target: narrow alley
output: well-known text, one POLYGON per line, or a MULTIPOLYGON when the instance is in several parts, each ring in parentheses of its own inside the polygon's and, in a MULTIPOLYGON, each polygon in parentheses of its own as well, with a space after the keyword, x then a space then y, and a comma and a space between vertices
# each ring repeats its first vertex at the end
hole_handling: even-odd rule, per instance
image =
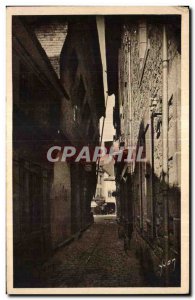
POLYGON ((180 74, 181 60, 181 16, 122 16, 109 15, 101 16, 76 16, 72 15, 46 16, 32 15, 34 16, 14 16, 12 25, 13 79, 13 235, 13 276, 14 288, 49 287, 179 287, 181 283, 181 92, 181 78, 180 74))
POLYGON ((106 216, 100 215, 95 217, 95 223, 84 232, 81 237, 77 239, 68 245, 64 246, 57 250, 53 257, 38 269, 34 270, 34 277, 35 287, 139 287, 148 286, 146 280, 143 275, 139 261, 136 257, 134 250, 128 251, 128 254, 124 251, 123 240, 118 238, 117 226, 116 221, 114 216, 106 216))

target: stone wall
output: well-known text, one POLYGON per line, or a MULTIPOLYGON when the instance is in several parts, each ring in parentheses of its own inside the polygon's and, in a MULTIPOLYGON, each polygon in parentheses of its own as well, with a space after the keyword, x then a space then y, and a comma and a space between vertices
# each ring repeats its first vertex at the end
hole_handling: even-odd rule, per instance
MULTIPOLYGON (((142 145, 145 151, 146 163, 135 163, 132 175, 135 222, 134 227, 137 242, 142 249, 144 258, 144 249, 147 245, 147 252, 151 254, 151 268, 157 276, 161 276, 160 281, 162 285, 163 271, 159 272, 158 265, 161 265, 164 255, 164 212, 163 193, 164 187, 162 183, 163 178, 162 173, 162 109, 163 85, 162 46, 162 35, 163 29, 162 22, 151 22, 148 18, 147 23, 147 44, 145 51, 144 59, 140 57, 139 53, 140 49, 140 37, 139 26, 140 20, 133 22, 129 21, 124 24, 121 39, 121 47, 119 51, 119 95, 121 126, 121 134, 120 141, 125 142, 125 146, 132 145, 137 147, 142 145), (150 109, 153 100, 156 104, 155 109, 156 114, 152 119, 150 109)), ((176 259, 176 269, 180 263, 179 253, 180 249, 180 160, 180 110, 181 106, 180 99, 180 59, 181 61, 180 49, 179 24, 167 23, 168 49, 168 95, 169 113, 168 117, 169 121, 168 132, 168 170, 169 184, 168 188, 169 208, 169 259, 176 259)), ((178 273, 172 272, 174 284, 178 285, 179 279, 179 270, 178 273)), ((142 55, 143 57, 143 44, 142 46, 142 55)))

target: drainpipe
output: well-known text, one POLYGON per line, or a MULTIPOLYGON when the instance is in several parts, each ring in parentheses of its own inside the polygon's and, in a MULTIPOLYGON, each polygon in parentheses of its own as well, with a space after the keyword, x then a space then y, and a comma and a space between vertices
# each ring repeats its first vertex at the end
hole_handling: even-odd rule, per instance
POLYGON ((169 259, 169 231, 168 216, 169 218, 168 209, 168 59, 167 40, 166 25, 163 25, 163 62, 162 60, 163 68, 163 95, 162 106, 163 104, 162 111, 162 125, 163 149, 163 186, 164 184, 163 191, 164 214, 164 257, 166 266, 165 269, 165 285, 166 287, 169 283, 169 272, 168 268, 167 263, 169 259))
MULTIPOLYGON (((128 36, 128 96, 129 114, 128 113, 129 129, 128 136, 130 143, 131 144, 127 146, 133 147, 132 146, 132 105, 131 88, 131 43, 130 36, 128 36)), ((130 163, 130 172, 132 176, 132 163, 130 163)))

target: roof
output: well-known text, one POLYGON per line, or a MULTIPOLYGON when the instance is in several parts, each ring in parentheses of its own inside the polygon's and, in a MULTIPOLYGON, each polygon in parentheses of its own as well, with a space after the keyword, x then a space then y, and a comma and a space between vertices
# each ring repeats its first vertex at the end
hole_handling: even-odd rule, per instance
MULTIPOLYGON (((45 52, 41 46, 36 36, 29 27, 25 20, 20 17, 13 16, 13 20, 12 27, 13 36, 17 41, 29 57, 31 61, 35 64, 38 70, 49 82, 52 86, 53 88, 59 95, 68 99, 69 97, 67 93, 61 83, 57 75, 52 66, 50 61, 45 52)), ((13 46, 14 48, 14 43, 13 46)))

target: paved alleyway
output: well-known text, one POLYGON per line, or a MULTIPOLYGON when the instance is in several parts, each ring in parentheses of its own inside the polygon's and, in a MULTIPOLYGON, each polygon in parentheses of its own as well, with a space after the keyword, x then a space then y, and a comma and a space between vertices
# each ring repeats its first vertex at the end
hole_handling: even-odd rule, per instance
POLYGON ((127 256, 123 249, 123 241, 118 239, 117 228, 116 222, 112 217, 100 216, 95 219, 95 224, 86 231, 83 234, 81 238, 58 250, 55 254, 44 266, 39 274, 33 274, 39 277, 39 285, 42 287, 123 287, 148 286, 141 273, 141 267, 133 251, 127 256))

